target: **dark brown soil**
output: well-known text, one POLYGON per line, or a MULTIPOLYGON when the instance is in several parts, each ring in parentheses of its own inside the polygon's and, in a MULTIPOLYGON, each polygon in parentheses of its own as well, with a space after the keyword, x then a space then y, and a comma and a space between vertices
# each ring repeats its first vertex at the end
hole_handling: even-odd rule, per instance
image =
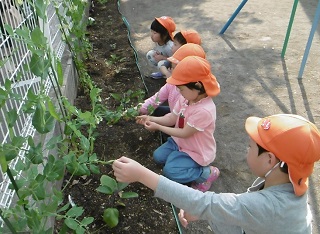
MULTIPOLYGON (((65 191, 66 201, 69 194, 75 204, 84 208, 84 216, 93 216, 95 220, 90 227, 87 233, 179 233, 170 204, 153 197, 153 192, 140 184, 136 183, 130 185, 124 190, 139 193, 138 198, 125 199, 121 200, 126 207, 117 207, 118 196, 105 195, 96 191, 100 183, 102 173, 113 177, 112 169, 109 165, 100 167, 101 174, 82 177, 74 177, 69 186, 65 191), (118 225, 111 229, 107 227, 102 218, 104 209, 116 206, 120 212, 120 220, 118 225)), ((110 93, 124 93, 130 90, 149 90, 146 96, 153 94, 161 85, 158 81, 144 81, 137 67, 133 48, 129 44, 127 27, 118 10, 117 1, 112 0, 102 4, 97 1, 93 1, 93 6, 90 11, 90 16, 96 20, 88 29, 89 39, 93 46, 92 54, 86 62, 89 73, 96 86, 102 90, 101 96, 103 104, 112 110, 119 104, 110 97, 110 93), (113 63, 108 65, 108 61, 113 61, 113 63), (117 59, 112 60, 112 56, 117 59), (144 85, 148 82, 148 87, 144 85)), ((122 121, 112 126, 108 126, 105 121, 101 122, 98 128, 99 135, 95 143, 95 152, 101 160, 117 159, 123 155, 129 156, 154 171, 161 173, 161 168, 155 164, 152 158, 152 153, 160 144, 159 132, 148 132, 133 121, 122 121)), ((89 97, 79 92, 74 104, 80 109, 85 110, 89 109, 89 97)), ((65 175, 65 181, 69 180, 69 175, 65 175)))

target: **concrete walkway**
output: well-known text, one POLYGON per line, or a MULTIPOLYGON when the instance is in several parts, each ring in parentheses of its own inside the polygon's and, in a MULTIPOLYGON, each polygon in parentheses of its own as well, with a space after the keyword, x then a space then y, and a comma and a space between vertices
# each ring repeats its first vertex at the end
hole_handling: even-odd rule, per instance
MULTIPOLYGON (((278 113, 288 113, 299 114, 313 122, 320 128, 320 87, 319 83, 320 79, 320 28, 316 31, 302 79, 298 80, 297 77, 318 2, 317 0, 303 0, 299 1, 289 41, 284 59, 280 57, 293 3, 293 0, 248 1, 244 7, 223 35, 218 34, 237 7, 242 1, 208 0, 161 1, 149 0, 122 0, 120 10, 128 21, 134 46, 138 50, 139 65, 143 74, 148 74, 153 71, 147 64, 145 57, 146 52, 153 47, 149 34, 150 25, 154 18, 164 15, 172 16, 177 25, 177 31, 184 29, 195 29, 200 33, 207 56, 212 65, 212 71, 220 82, 221 88, 221 94, 213 100, 217 106, 217 128, 215 134, 217 142, 217 158, 215 163, 221 170, 221 176, 211 189, 217 192, 244 192, 254 179, 247 167, 245 158, 248 139, 244 129, 244 122, 247 117, 253 115, 261 117, 278 113)), ((320 233, 320 164, 317 163, 313 175, 310 179, 309 196, 314 218, 313 225, 314 233, 320 233)), ((196 222, 184 233, 211 233, 206 222, 196 222)), ((151 82, 164 82, 162 81, 147 81, 151 82)))

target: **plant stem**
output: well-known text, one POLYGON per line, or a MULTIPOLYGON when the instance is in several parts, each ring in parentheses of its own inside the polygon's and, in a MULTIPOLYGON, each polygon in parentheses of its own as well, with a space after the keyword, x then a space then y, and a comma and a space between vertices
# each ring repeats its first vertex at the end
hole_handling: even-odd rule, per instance
POLYGON ((11 232, 11 233, 15 234, 17 233, 15 229, 9 220, 5 217, 4 218, 3 212, 0 208, 0 215, 1 219, 5 222, 6 225, 11 232))

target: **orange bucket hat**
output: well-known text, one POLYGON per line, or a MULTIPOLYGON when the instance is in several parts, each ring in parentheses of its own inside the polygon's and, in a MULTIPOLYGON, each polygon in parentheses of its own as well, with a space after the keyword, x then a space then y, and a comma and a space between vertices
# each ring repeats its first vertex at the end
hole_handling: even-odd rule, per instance
POLYGON ((173 85, 183 85, 192 82, 197 82, 201 81, 204 86, 207 95, 213 97, 217 96, 220 92, 220 86, 216 78, 211 72, 211 66, 207 60, 197 56, 188 56, 178 63, 172 73, 171 77, 167 78, 166 82, 173 85))
POLYGON ((288 171, 290 180, 293 185, 295 194, 299 196, 303 195, 307 190, 308 186, 308 178, 313 172, 314 163, 320 159, 320 133, 315 125, 301 116, 289 114, 277 114, 279 115, 274 115, 263 118, 253 117, 249 117, 246 121, 245 126, 246 130, 252 139, 263 148, 274 154, 280 160, 286 163, 288 167, 288 171))
POLYGON ((191 43, 189 43, 182 45, 171 57, 167 58, 167 60, 175 64, 177 64, 186 57, 189 56, 198 56, 205 59, 206 57, 205 52, 203 49, 200 45, 191 43))
POLYGON ((180 33, 181 31, 182 36, 186 39, 187 43, 192 43, 196 44, 201 45, 201 38, 198 32, 194 30, 181 30, 180 33))
POLYGON ((167 16, 163 16, 159 17, 155 17, 155 18, 160 24, 166 28, 171 38, 173 38, 173 33, 175 30, 176 29, 176 25, 174 21, 171 17, 167 16))

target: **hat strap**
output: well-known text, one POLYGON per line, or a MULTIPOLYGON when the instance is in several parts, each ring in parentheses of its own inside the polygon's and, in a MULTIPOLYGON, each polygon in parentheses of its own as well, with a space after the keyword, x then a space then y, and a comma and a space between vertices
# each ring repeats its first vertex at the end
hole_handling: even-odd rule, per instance
POLYGON ((271 169, 266 173, 264 177, 266 178, 281 162, 280 160, 278 163, 274 165, 272 169, 271 169))

